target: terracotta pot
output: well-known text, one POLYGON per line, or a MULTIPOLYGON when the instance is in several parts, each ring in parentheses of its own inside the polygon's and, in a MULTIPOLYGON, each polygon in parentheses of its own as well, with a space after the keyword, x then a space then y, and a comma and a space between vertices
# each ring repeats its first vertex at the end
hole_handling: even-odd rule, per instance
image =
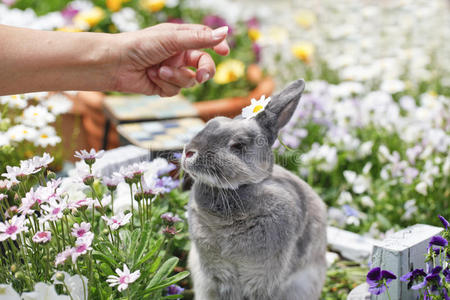
POLYGON ((194 103, 194 105, 198 111, 200 117, 205 121, 207 121, 217 116, 222 116, 233 117, 241 113, 242 108, 248 106, 251 102, 251 98, 259 99, 263 95, 270 96, 274 90, 275 84, 271 77, 266 77, 260 81, 255 89, 249 93, 248 97, 238 97, 228 98, 198 102, 194 103))
MULTIPOLYGON (((85 139, 87 143, 88 149, 93 148, 98 150, 102 148, 106 120, 103 113, 103 108, 104 94, 100 92, 91 92, 84 91, 76 93, 76 96, 70 96, 74 103, 72 110, 72 113, 81 115, 82 119, 82 131, 85 135, 85 139)), ((109 132, 108 139, 108 148, 114 148, 119 146, 119 137, 115 127, 112 125, 109 132)))

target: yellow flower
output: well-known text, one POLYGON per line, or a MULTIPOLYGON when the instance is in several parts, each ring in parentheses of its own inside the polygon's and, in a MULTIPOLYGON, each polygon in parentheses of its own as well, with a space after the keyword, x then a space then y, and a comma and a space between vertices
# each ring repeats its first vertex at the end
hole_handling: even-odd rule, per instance
POLYGON ((277 44, 281 44, 285 42, 289 37, 289 35, 288 31, 284 28, 275 26, 276 27, 271 27, 269 31, 269 39, 277 44))
POLYGON ((165 0, 141 0, 141 6, 149 11, 153 12, 157 12, 163 9, 165 5, 165 0))
POLYGON ((213 79, 217 84, 226 84, 235 81, 244 75, 245 70, 245 66, 243 62, 239 60, 233 59, 228 59, 217 66, 216 74, 213 79))
POLYGON ((251 99, 251 104, 248 106, 242 109, 242 117, 243 117, 247 119, 254 117, 258 114, 264 110, 269 103, 271 99, 271 97, 265 97, 265 95, 262 95, 260 99, 256 100, 257 99, 251 99))
POLYGON ((79 32, 83 31, 79 28, 71 26, 65 26, 67 27, 62 27, 57 29, 56 31, 71 32, 79 32))
POLYGON ((106 0, 106 5, 107 7, 110 11, 115 12, 120 10, 122 6, 123 0, 106 0))
POLYGON ((91 10, 78 13, 74 18, 74 23, 80 27, 87 24, 89 27, 93 27, 99 23, 105 17, 105 13, 103 9, 99 7, 95 7, 91 9, 91 10))
POLYGON ((260 39, 261 37, 261 32, 256 28, 250 28, 248 32, 248 35, 251 40, 255 42, 256 41, 260 39))
POLYGON ((316 16, 312 11, 308 10, 300 10, 295 17, 295 22, 296 20, 297 24, 306 29, 311 27, 316 21, 317 20, 316 16))
POLYGON ((306 63, 310 62, 315 51, 315 46, 311 43, 306 41, 302 41, 297 43, 292 46, 291 50, 294 56, 306 63))

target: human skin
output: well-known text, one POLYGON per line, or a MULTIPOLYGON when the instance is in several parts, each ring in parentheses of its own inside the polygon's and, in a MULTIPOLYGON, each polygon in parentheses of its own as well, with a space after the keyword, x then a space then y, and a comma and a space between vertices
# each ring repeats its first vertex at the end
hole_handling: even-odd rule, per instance
POLYGON ((0 25, 0 95, 42 91, 80 90, 129 92, 151 95, 172 96, 178 93, 182 87, 190 87, 198 82, 202 83, 214 76, 215 65, 210 55, 200 49, 211 48, 220 55, 226 55, 230 52, 226 39, 228 28, 224 27, 213 30, 206 26, 194 24, 169 24, 165 23, 134 32, 115 34, 82 32, 78 33, 33 30, 0 25), (195 67, 195 71, 187 67, 195 67))

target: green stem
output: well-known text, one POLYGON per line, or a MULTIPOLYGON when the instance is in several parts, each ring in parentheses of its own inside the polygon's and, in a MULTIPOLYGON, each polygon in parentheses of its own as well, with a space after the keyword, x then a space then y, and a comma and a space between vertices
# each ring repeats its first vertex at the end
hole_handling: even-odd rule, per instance
POLYGON ((388 289, 388 285, 387 287, 386 281, 384 284, 386 288, 386 292, 389 300, 391 300, 391 299, 388 289))
POLYGON ((134 229, 134 211, 133 213, 134 208, 133 199, 132 184, 129 184, 130 193, 131 203, 131 213, 132 213, 131 218, 131 222, 132 232, 134 229))

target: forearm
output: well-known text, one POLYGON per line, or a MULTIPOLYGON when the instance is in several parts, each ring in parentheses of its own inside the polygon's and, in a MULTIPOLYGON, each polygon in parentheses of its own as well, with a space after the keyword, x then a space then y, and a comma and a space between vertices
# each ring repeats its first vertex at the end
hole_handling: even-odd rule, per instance
POLYGON ((114 84, 114 69, 118 59, 114 44, 116 41, 111 34, 97 33, 73 33, 29 30, 0 25, 0 95, 5 95, 25 92, 63 90, 110 90, 114 84))

